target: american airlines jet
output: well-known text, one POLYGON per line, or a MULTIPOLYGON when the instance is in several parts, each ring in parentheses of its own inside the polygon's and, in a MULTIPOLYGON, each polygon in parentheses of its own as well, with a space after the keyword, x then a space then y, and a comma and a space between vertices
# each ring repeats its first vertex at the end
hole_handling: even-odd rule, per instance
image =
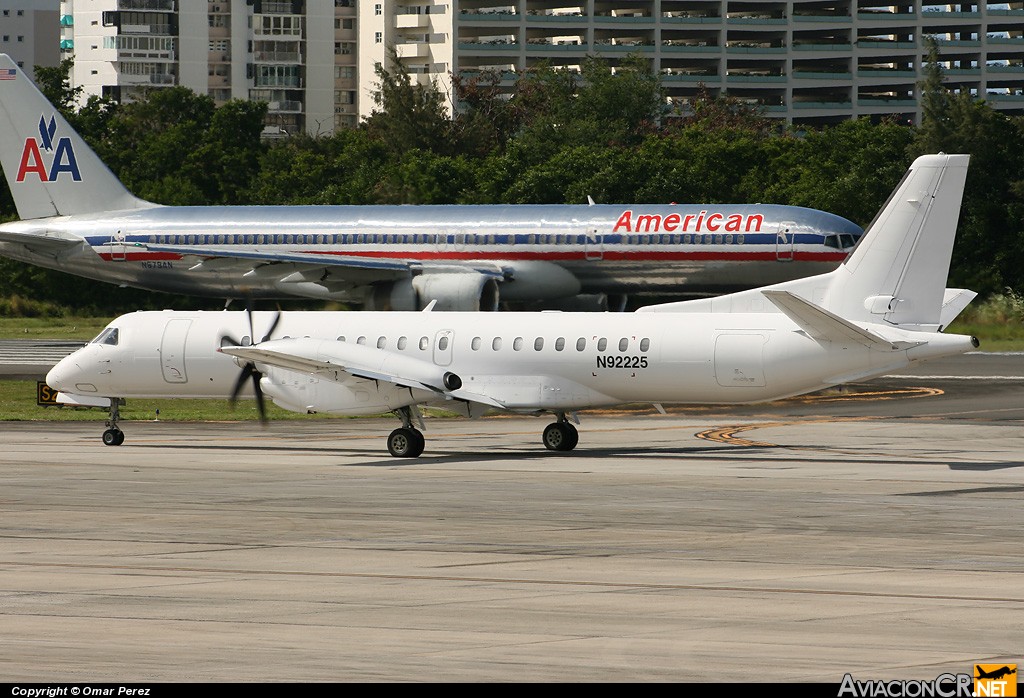
POLYGON ((900 370, 920 360, 966 352, 979 345, 973 337, 941 333, 976 294, 945 287, 969 157, 943 154, 918 157, 851 256, 831 273, 726 296, 650 306, 633 313, 289 312, 282 313, 208 312, 138 312, 115 319, 96 340, 60 362, 46 378, 66 402, 111 406, 103 442, 119 446, 125 439, 117 424, 120 397, 236 397, 250 382, 261 407, 264 394, 284 408, 301 412, 372 414, 393 411, 403 423, 388 436, 388 450, 396 457, 416 457, 425 449, 419 405, 441 405, 472 417, 490 409, 555 415, 541 436, 544 446, 553 451, 571 451, 580 439, 571 415, 579 410, 625 403, 746 403, 768 401, 900 370))
POLYGON ((777 205, 607 205, 281 206, 160 206, 133 196, 7 56, 0 55, 0 161, 22 220, 0 226, 0 255, 98 280, 152 290, 220 298, 316 298, 352 302, 367 309, 420 310, 433 300, 438 310, 495 310, 501 301, 531 303, 560 300, 567 307, 603 309, 622 305, 626 295, 715 294, 826 272, 841 262, 863 232, 845 218, 812 209, 777 205))

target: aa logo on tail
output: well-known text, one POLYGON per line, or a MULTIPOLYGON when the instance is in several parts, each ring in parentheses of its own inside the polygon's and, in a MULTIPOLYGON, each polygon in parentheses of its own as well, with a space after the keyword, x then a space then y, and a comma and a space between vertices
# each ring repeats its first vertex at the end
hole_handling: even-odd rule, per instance
POLYGON ((49 122, 41 115, 39 123, 39 139, 26 138, 16 179, 17 182, 23 182, 29 174, 36 174, 41 182, 53 182, 63 173, 69 173, 74 181, 82 180, 70 137, 60 137, 54 145, 54 138, 57 128, 55 117, 51 115, 49 122))

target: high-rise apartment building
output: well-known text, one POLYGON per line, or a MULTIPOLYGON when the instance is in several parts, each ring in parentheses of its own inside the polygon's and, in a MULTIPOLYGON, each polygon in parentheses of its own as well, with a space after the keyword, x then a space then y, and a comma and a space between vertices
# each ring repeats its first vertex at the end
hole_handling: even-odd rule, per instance
POLYGON ((541 63, 576 71, 587 55, 600 56, 614 66, 630 53, 644 57, 662 78, 669 98, 683 106, 704 88, 713 95, 725 93, 763 107, 768 116, 800 123, 826 123, 862 116, 896 115, 907 121, 920 121, 919 90, 929 35, 938 41, 948 86, 984 97, 999 110, 1024 111, 1024 2, 927 4, 914 0, 780 0, 772 3, 729 0, 140 0, 63 0, 61 46, 76 55, 75 82, 88 92, 126 98, 140 88, 179 84, 222 100, 247 97, 270 103, 269 131, 324 133, 350 125, 373 111, 378 67, 396 55, 415 80, 435 83, 450 95, 452 73, 495 70, 510 88, 517 73, 541 63))
POLYGON ((14 61, 31 76, 35 65, 54 67, 59 61, 59 0, 0 0, 0 52, 10 55, 14 61))
POLYGON ((269 103, 268 133, 324 133, 356 124, 356 0, 63 0, 61 22, 66 28, 60 45, 75 58, 74 82, 88 93, 128 100, 141 89, 182 84, 221 103, 233 98, 261 100, 269 103))
POLYGON ((726 93, 764 107, 767 115, 789 121, 820 123, 870 115, 897 114, 908 120, 920 120, 917 86, 927 52, 926 35, 938 39, 949 87, 972 91, 1002 110, 1024 110, 1024 2, 931 4, 914 1, 858 0, 787 0, 768 2, 720 0, 361 0, 359 29, 360 111, 368 114, 373 64, 385 61, 392 48, 417 80, 435 80, 448 91, 452 72, 494 69, 506 75, 509 85, 514 74, 541 62, 576 70, 586 55, 597 55, 614 64, 630 53, 648 58, 673 100, 684 103, 698 94, 702 84, 711 94, 726 93))

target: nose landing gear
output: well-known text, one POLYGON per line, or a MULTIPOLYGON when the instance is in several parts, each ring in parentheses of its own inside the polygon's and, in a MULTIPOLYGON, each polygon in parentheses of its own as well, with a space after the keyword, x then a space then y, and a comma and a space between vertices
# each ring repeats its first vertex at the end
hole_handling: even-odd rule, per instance
POLYGON ((117 424, 119 419, 119 408, 124 402, 124 398, 110 398, 110 409, 109 416, 105 423, 107 428, 102 435, 102 441, 105 446, 119 446, 123 444, 125 437, 124 433, 120 430, 117 424))

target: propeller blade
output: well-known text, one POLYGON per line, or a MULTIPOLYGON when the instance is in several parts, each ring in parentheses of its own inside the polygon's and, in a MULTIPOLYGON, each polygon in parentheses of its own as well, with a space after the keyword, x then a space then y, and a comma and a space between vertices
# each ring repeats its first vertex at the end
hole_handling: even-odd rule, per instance
MULTIPOLYGON (((255 396, 260 423, 266 427, 268 423, 265 398, 260 382, 263 376, 252 361, 242 364, 242 369, 235 383, 229 401, 233 407, 248 380, 252 380, 253 391, 255 396)), ((262 339, 258 340, 255 332, 253 308, 251 299, 247 299, 246 310, 248 320, 250 341, 244 343, 248 345, 255 345, 270 338, 276 329, 281 319, 282 314, 279 308, 271 324, 269 329, 262 339)), ((238 341, 229 335, 221 336, 221 346, 228 342, 235 346, 242 346, 244 341, 238 341)))
MULTIPOLYGON (((282 312, 278 309, 269 329, 263 337, 261 341, 266 341, 272 336, 278 325, 282 317, 282 312)), ((254 336, 254 344, 255 342, 255 334, 254 336)))
POLYGON ((253 309, 252 303, 251 299, 248 299, 246 305, 246 311, 248 319, 249 328, 250 330, 249 335, 252 339, 252 343, 255 344, 256 342, 256 335, 254 330, 253 309))
POLYGON ((228 402, 233 406, 237 401, 238 397, 245 385, 251 375, 256 372, 253 363, 246 363, 243 367, 236 381, 228 402))
POLYGON ((263 392, 261 388, 260 383, 262 376, 259 372, 254 370, 251 374, 253 379, 253 386, 255 394, 260 423, 264 426, 268 425, 268 420, 266 412, 265 400, 263 392))

